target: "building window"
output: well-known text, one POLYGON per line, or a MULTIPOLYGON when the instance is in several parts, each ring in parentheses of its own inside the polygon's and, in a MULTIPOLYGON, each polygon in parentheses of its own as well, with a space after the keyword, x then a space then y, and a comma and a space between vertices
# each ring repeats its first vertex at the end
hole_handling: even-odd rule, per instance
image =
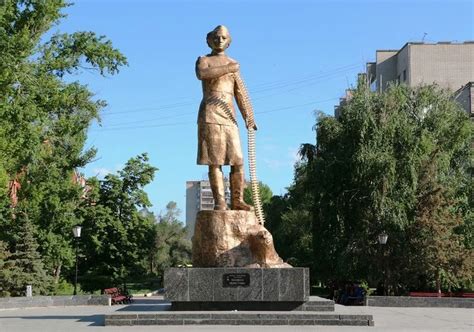
POLYGON ((407 79, 406 70, 407 69, 403 70, 403 80, 405 83, 407 79))

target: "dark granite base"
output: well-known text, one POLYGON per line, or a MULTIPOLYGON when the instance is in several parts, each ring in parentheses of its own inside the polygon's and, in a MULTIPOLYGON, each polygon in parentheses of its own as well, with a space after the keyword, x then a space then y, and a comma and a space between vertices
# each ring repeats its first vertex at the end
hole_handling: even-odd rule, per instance
POLYGON ((249 302, 172 302, 170 310, 173 311, 230 311, 234 310, 243 311, 315 311, 319 312, 323 311, 328 312, 335 310, 334 301, 314 297, 310 297, 309 301, 305 302, 287 302, 283 301, 277 302, 259 302, 255 301, 249 302))
POLYGON ((242 302, 172 302, 171 309, 173 311, 230 311, 234 310, 243 311, 291 311, 296 310, 301 307, 304 303, 298 302, 260 302, 254 301, 250 302, 246 302, 240 301, 242 302))
POLYGON ((128 314, 113 314, 105 315, 105 326, 160 325, 321 325, 354 326, 374 326, 373 315, 348 315, 324 314, 284 312, 272 313, 259 313, 259 314, 244 312, 220 313, 198 313, 177 312, 173 313, 150 313, 128 314))
POLYGON ((165 292, 165 299, 171 302, 233 302, 296 302, 300 304, 309 300, 309 268, 187 268, 170 268, 165 271, 164 282, 165 292), (241 283, 231 284, 224 282, 229 275, 234 276, 245 275, 241 283))

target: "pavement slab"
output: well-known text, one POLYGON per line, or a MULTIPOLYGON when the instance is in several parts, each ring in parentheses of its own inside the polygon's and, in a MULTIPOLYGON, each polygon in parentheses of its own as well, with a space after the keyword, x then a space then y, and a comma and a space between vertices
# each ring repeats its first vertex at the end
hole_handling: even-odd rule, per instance
POLYGON ((373 315, 375 327, 347 326, 270 326, 252 325, 238 326, 234 325, 222 326, 215 325, 159 326, 104 326, 104 315, 120 312, 124 313, 128 312, 132 315, 154 311, 166 311, 170 305, 161 300, 153 297, 149 298, 137 298, 135 303, 131 305, 101 306, 50 307, 0 310, 0 332, 28 332, 49 331, 53 332, 100 331, 104 332, 113 331, 158 331, 168 332, 181 331, 223 331, 227 332, 242 331, 274 332, 293 331, 395 331, 465 331, 474 332, 474 309, 462 308, 419 308, 344 306, 336 305, 334 314, 347 315, 373 315))

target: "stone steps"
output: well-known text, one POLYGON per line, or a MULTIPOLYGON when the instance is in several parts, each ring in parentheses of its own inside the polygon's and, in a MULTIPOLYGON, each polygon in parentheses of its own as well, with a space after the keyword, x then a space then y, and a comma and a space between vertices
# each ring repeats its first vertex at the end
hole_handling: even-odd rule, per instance
POLYGON ((314 296, 310 296, 308 301, 301 305, 301 307, 297 309, 303 311, 318 311, 316 312, 324 311, 326 312, 331 311, 335 311, 335 305, 334 301, 320 298, 321 297, 314 296))
POLYGON ((372 315, 350 315, 328 314, 320 314, 305 312, 268 312, 264 313, 240 312, 210 312, 195 313, 197 312, 149 313, 124 314, 118 313, 105 315, 105 326, 158 325, 326 325, 349 326, 373 326, 374 324, 372 315))
POLYGON ((306 304, 302 306, 301 307, 298 311, 302 311, 319 312, 331 312, 335 311, 334 304, 332 305, 318 306, 308 305, 306 304))

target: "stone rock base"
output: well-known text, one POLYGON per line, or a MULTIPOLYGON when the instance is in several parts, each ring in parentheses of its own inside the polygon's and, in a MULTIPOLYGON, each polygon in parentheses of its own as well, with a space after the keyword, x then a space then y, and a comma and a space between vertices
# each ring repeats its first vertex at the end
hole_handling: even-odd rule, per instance
POLYGON ((272 235, 263 226, 259 224, 253 211, 228 210, 224 211, 211 211, 201 211, 197 214, 194 234, 193 239, 193 253, 192 258, 194 267, 260 267, 285 268, 291 266, 283 262, 276 252, 274 247, 272 235))

